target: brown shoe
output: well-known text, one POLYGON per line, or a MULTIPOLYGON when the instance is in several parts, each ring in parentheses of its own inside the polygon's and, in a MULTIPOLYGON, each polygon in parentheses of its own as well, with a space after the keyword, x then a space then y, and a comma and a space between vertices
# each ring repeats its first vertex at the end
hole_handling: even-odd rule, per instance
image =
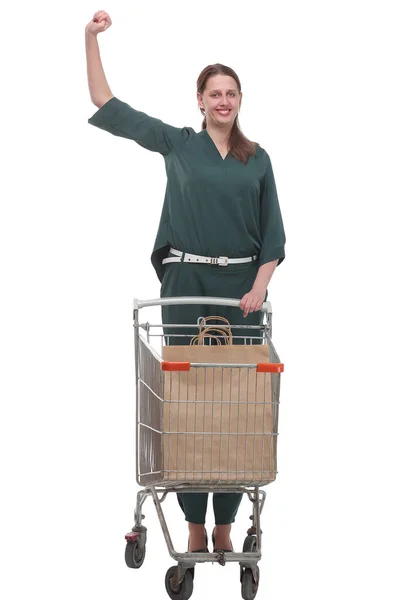
POLYGON ((231 547, 230 549, 216 548, 215 545, 215 540, 214 529, 212 533, 213 552, 221 552, 221 551, 226 553, 227 552, 233 552, 233 546, 231 540, 230 541, 231 547))
POLYGON ((190 537, 189 535, 188 544, 188 552, 209 553, 208 546, 208 538, 206 530, 205 532, 205 547, 203 548, 190 551, 189 549, 190 543, 190 537))

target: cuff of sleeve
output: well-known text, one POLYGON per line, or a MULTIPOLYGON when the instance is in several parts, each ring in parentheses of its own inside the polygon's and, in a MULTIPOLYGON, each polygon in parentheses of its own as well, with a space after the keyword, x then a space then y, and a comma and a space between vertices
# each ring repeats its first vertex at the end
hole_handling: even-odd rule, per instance
POLYGON ((259 266, 263 266, 262 265, 273 261, 278 260, 277 266, 282 263, 285 257, 285 250, 283 246, 282 247, 278 247, 273 249, 273 250, 268 251, 268 253, 261 253, 259 261, 259 266))
POLYGON ((88 119, 88 123, 97 127, 101 127, 107 124, 108 125, 114 121, 115 121, 117 115, 120 120, 121 110, 125 104, 120 100, 115 97, 113 97, 109 100, 102 106, 88 119))

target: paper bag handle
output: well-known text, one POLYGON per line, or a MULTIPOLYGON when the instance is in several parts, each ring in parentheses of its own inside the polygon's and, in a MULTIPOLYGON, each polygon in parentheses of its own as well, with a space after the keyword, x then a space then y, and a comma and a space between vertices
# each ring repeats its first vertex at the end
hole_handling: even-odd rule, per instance
POLYGON ((199 345, 200 343, 204 343, 204 338, 206 337, 216 339, 218 345, 221 345, 221 341, 217 335, 209 333, 215 331, 219 332, 222 336, 226 345, 233 345, 233 339, 230 322, 224 317, 220 316, 210 316, 208 317, 203 317, 199 325, 199 333, 190 340, 190 345, 199 345), (210 325, 206 326, 204 325, 211 320, 217 320, 221 321, 226 324, 225 326, 221 325, 210 325), (202 330, 203 326, 205 328, 202 330))

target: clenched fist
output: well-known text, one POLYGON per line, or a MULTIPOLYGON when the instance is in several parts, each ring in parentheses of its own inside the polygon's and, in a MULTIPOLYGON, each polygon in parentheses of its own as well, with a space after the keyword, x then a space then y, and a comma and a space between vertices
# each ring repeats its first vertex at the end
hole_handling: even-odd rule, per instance
POLYGON ((85 32, 93 35, 97 35, 98 33, 103 32, 111 26, 112 22, 110 16, 104 11, 97 11, 94 15, 92 21, 89 22, 85 29, 85 32))

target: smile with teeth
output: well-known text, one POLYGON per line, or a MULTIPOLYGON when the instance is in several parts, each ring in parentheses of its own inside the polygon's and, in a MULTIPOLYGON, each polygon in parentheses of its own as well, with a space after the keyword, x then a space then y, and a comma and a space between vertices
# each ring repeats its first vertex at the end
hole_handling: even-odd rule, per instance
POLYGON ((230 111, 230 109, 217 109, 217 112, 222 115, 225 116, 229 115, 230 111))

